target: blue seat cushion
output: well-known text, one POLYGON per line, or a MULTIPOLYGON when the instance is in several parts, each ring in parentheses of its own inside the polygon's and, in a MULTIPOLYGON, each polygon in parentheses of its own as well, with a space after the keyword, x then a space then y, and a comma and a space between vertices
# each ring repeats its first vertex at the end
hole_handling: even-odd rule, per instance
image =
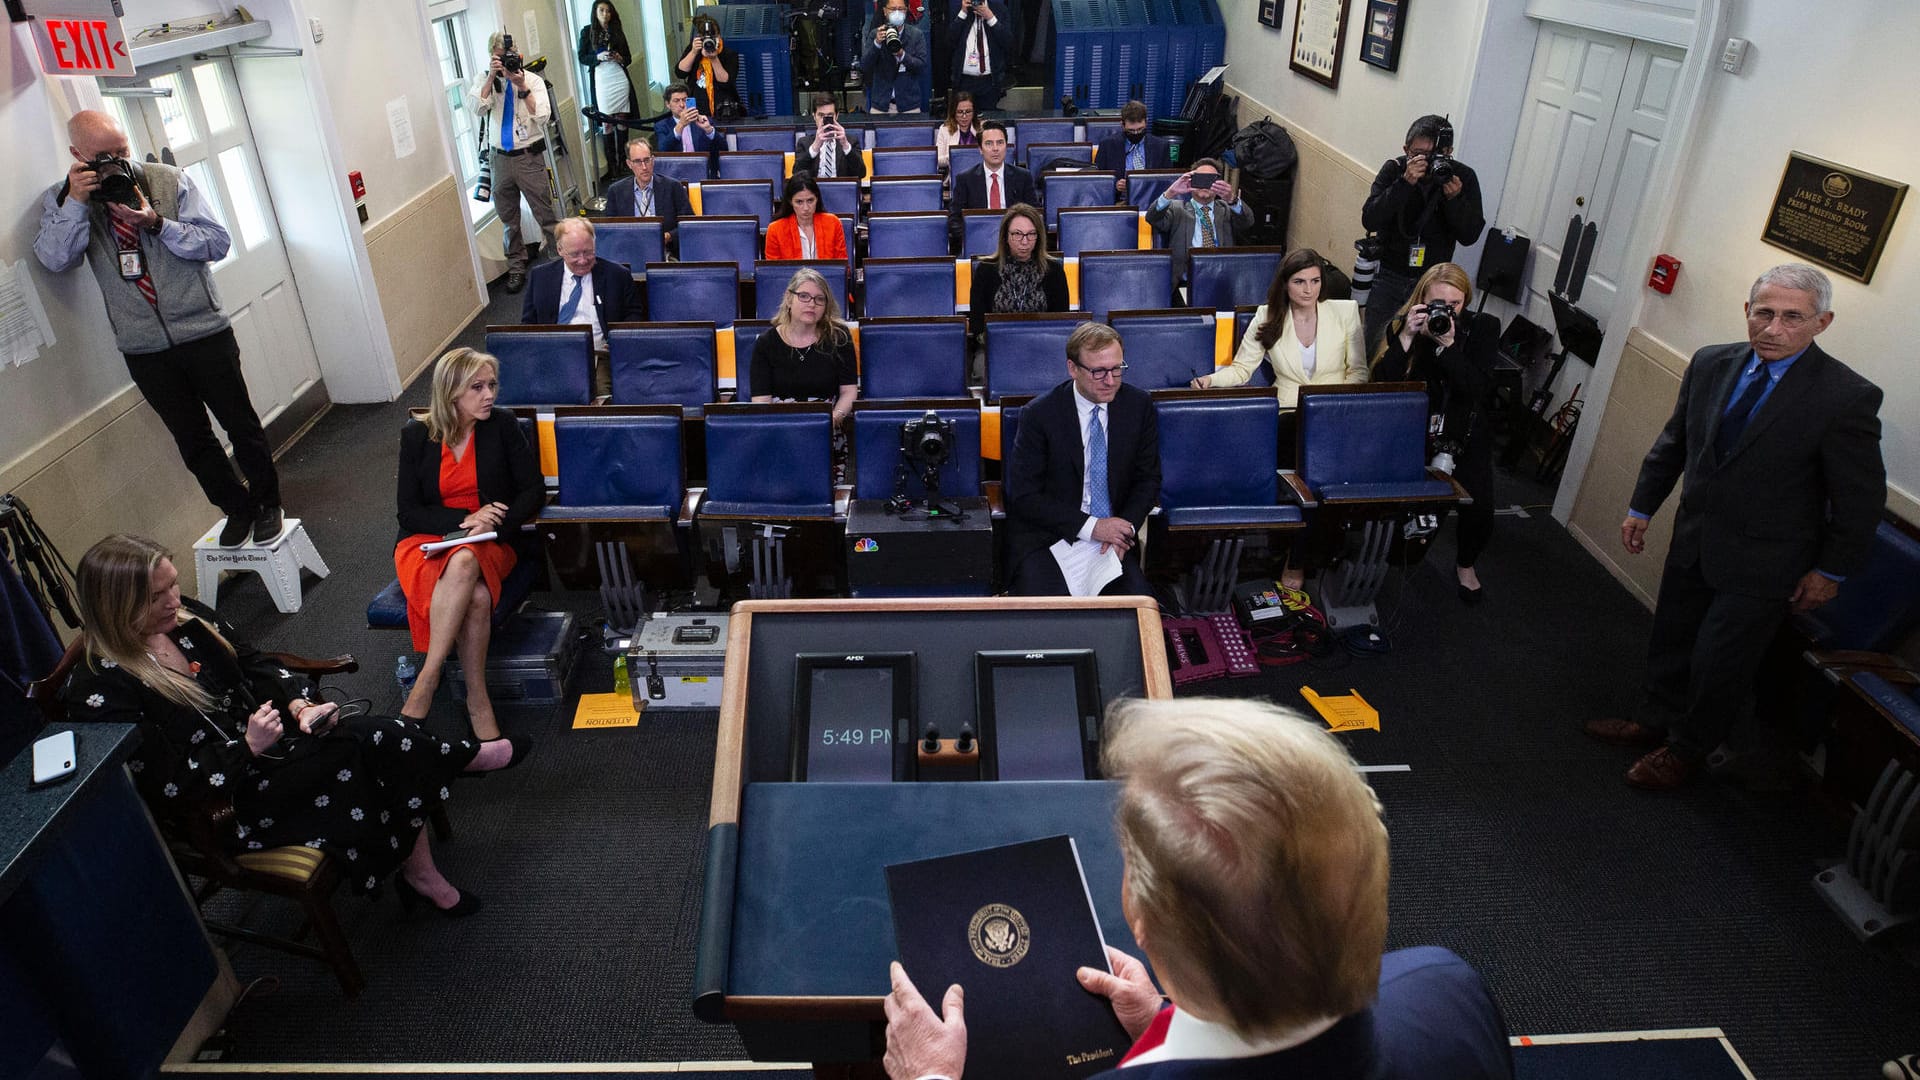
POLYGON ((1304 523, 1304 519, 1298 506, 1195 506, 1165 511, 1167 524, 1173 528, 1272 526, 1304 523))
POLYGON ((405 596, 396 578, 379 592, 368 605, 366 614, 368 626, 375 628, 405 628, 408 624, 405 596))
MULTIPOLYGON (((523 555, 502 582, 500 595, 496 600, 491 622, 496 629, 503 625, 524 603, 531 591, 534 578, 534 561, 523 555)), ((366 613, 368 627, 376 629, 403 629, 409 626, 405 596, 397 579, 378 593, 368 605, 366 613)))
POLYGON ((832 502, 812 503, 789 503, 754 501, 738 501, 705 499, 700 503, 699 512, 705 514, 733 517, 826 518, 833 517, 833 506, 832 502))
POLYGON ((1916 738, 1920 738, 1920 700, 1872 672, 1862 672, 1852 675, 1852 681, 1855 686, 1890 714, 1916 738))
POLYGON ((1317 493, 1323 502, 1365 500, 1398 500, 1442 497, 1453 493, 1453 487, 1445 481, 1426 479, 1421 481, 1333 484, 1326 485, 1317 493))
POLYGON ((673 520, 678 508, 665 504, 649 505, 554 506, 548 508, 542 512, 542 521, 546 523, 564 522, 574 520, 618 520, 651 521, 673 520))

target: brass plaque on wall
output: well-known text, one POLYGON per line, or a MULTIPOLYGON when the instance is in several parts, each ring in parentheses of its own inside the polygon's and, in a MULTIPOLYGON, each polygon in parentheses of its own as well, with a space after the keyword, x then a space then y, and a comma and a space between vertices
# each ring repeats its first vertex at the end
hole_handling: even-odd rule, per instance
POLYGON ((1909 186, 1794 151, 1789 158, 1762 237, 1765 242, 1793 251, 1816 263, 1865 283, 1869 283, 1909 186))

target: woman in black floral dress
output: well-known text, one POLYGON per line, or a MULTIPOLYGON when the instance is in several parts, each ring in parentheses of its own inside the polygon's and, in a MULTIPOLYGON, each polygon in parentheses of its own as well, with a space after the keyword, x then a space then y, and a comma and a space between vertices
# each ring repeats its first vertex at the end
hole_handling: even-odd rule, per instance
POLYGON ((138 723, 143 739, 128 764, 138 789, 159 817, 206 813, 210 803, 232 803, 226 843, 239 853, 295 844, 318 848, 341 863, 352 889, 370 893, 397 867, 396 889, 407 908, 423 900, 450 917, 478 911, 480 898, 452 887, 434 866, 424 825, 433 808, 449 797, 448 781, 464 772, 484 772, 517 764, 526 749, 514 740, 445 742, 409 721, 338 716, 336 704, 321 702, 310 682, 242 643, 201 604, 182 605, 177 572, 164 548, 144 538, 116 534, 96 543, 81 560, 77 577, 86 654, 62 694, 72 720, 138 723))

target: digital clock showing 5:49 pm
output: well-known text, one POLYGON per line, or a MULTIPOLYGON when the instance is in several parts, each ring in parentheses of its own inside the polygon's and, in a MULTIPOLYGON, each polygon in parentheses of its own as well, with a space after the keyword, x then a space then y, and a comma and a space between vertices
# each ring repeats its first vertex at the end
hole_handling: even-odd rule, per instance
POLYGON ((891 730, 885 727, 836 729, 831 727, 822 729, 819 733, 821 746, 842 746, 891 745, 891 730))

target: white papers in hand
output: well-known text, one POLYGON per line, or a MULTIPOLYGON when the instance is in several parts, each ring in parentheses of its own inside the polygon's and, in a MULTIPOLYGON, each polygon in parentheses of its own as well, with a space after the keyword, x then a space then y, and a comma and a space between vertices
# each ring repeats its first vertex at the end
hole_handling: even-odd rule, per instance
POLYGON ((455 539, 434 541, 419 545, 423 553, 431 554, 459 546, 497 539, 497 531, 488 530, 483 532, 469 534, 455 539))
POLYGON ((1100 542, 1090 540, 1056 541, 1049 549, 1067 583, 1070 596, 1097 596, 1106 585, 1122 574, 1120 555, 1110 547, 1103 552, 1100 542))

